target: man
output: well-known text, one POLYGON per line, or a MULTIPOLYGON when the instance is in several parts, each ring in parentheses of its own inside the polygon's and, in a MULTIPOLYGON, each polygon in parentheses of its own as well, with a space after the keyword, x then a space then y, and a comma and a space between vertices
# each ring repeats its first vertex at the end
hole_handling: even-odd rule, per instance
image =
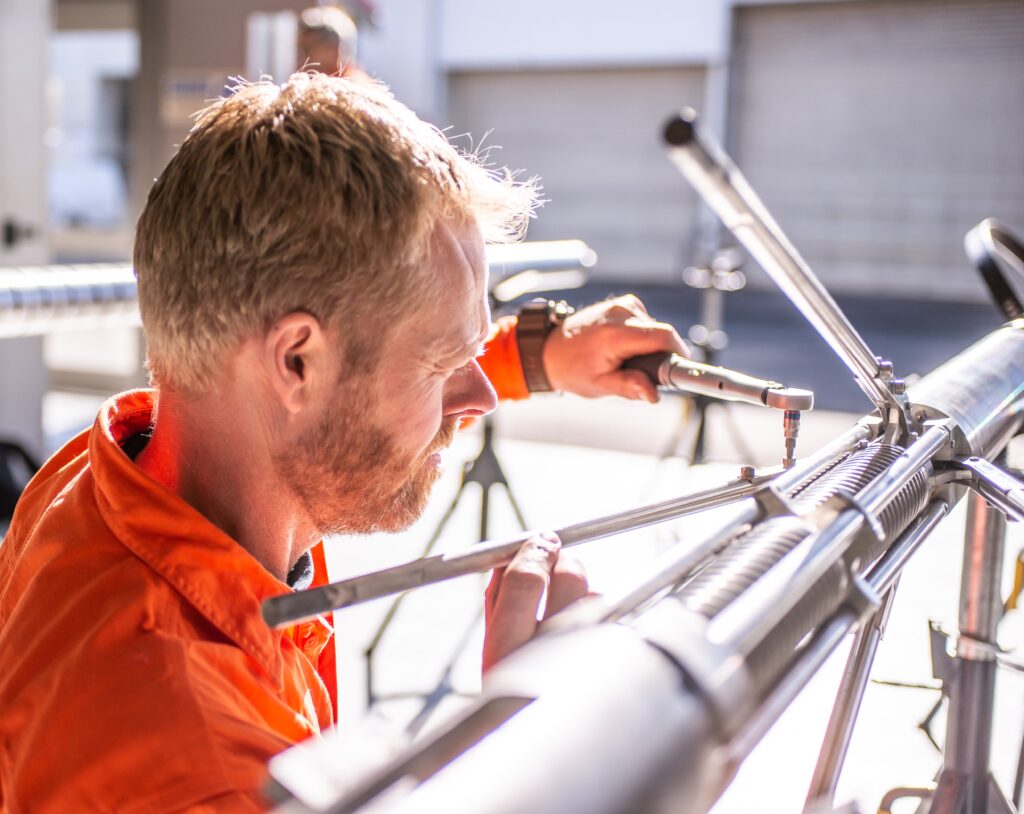
MULTIPOLYGON (((618 369, 629 355, 682 347, 674 330, 649 319, 635 298, 612 301, 574 314, 531 351, 512 320, 491 328, 483 242, 519 235, 535 202, 535 190, 477 166, 378 86, 300 73, 283 86, 252 84, 208 107, 152 189, 137 229, 135 259, 154 390, 122 394, 105 403, 94 426, 59 451, 27 487, 0 552, 0 811, 258 811, 268 758, 291 744, 317 734, 334 719, 331 629, 324 619, 273 632, 260 619, 260 602, 308 583, 303 566, 323 535, 403 529, 421 513, 458 423, 494 409, 496 396, 476 357, 489 336, 487 363, 507 395, 526 395, 520 350, 555 390, 657 399, 643 374, 618 369)), ((584 576, 559 552, 556 539, 531 539, 488 589, 485 661, 489 665, 531 637, 545 588, 551 613, 587 591, 584 576)))
POLYGON ((305 9, 299 16, 297 42, 298 70, 312 69, 326 74, 351 78, 366 78, 366 74, 360 69, 356 61, 358 45, 358 29, 354 20, 343 9, 332 6, 318 6, 305 9))

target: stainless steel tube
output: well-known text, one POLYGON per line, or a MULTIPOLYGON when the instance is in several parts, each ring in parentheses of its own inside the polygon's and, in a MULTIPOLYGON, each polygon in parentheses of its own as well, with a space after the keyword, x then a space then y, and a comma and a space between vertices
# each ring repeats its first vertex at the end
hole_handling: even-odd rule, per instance
POLYGON ((756 194, 731 160, 698 123, 692 110, 686 110, 669 121, 665 129, 671 159, 733 234, 748 250, 854 374, 857 382, 874 404, 882 410, 901 409, 900 404, 881 380, 878 360, 768 212, 756 194))
POLYGON ((872 568, 867 577, 867 581, 871 588, 881 595, 893 586, 910 558, 949 511, 949 504, 942 500, 933 500, 926 509, 887 551, 872 568))
POLYGON ((855 637, 845 668, 807 796, 807 803, 832 803, 849 746, 876 652, 884 631, 885 623, 895 591, 895 587, 886 594, 882 604, 869 621, 862 624, 855 637))
POLYGON ((633 583, 605 596, 602 601, 603 612, 599 621, 606 622, 617 621, 636 610, 642 605, 687 577, 703 562, 723 549, 736 535, 738 530, 758 519, 761 513, 756 504, 750 502, 720 527, 693 545, 678 544, 659 557, 643 576, 633 583))
POLYGON ((999 451, 1020 428, 1022 416, 1021 404, 1024 399, 1024 319, 1018 319, 991 333, 927 375, 908 390, 915 416, 922 418, 950 417, 954 420, 957 430, 958 453, 988 457, 999 451))
POLYGON ((737 765, 745 759, 806 685, 856 623, 858 618, 851 612, 843 612, 830 619, 817 631, 770 693, 762 700, 756 712, 728 746, 729 761, 737 765))
MULTIPOLYGON (((278 627, 334 610, 422 586, 507 565, 530 534, 509 540, 484 542, 466 550, 425 558, 316 588, 275 597, 265 601, 262 608, 264 619, 270 627, 278 627)), ((750 495, 769 478, 765 476, 749 481, 738 481, 711 489, 571 525, 555 531, 565 548, 674 519, 699 511, 723 505, 750 495)))
MULTIPOLYGON (((864 525, 865 517, 858 509, 851 508, 838 515, 824 531, 807 539, 796 547, 761 579, 720 613, 711 623, 708 636, 715 642, 735 647, 742 653, 750 654, 765 641, 776 626, 843 556, 864 525)), ((949 428, 945 425, 938 425, 931 428, 900 457, 887 471, 867 488, 858 500, 860 508, 873 517, 878 517, 883 511, 949 441, 949 428)))
POLYGON ((1003 609, 1000 592, 1006 521, 1002 513, 988 505, 982 496, 972 493, 969 498, 965 537, 959 617, 960 634, 957 646, 957 675, 950 692, 944 755, 944 769, 964 776, 967 790, 966 814, 984 814, 987 810, 989 764, 994 703, 996 662, 992 646, 996 643, 997 626, 1003 609))

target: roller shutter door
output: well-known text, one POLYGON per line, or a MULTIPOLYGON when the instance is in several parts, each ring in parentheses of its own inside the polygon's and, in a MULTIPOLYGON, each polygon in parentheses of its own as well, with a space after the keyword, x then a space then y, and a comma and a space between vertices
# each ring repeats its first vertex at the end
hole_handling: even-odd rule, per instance
POLYGON ((471 133, 475 144, 487 134, 484 144, 501 145, 492 155, 493 162, 541 177, 547 202, 529 229, 529 240, 580 238, 586 240, 600 255, 594 278, 631 282, 676 282, 680 270, 690 262, 697 203, 695 195, 666 158, 660 142, 661 125, 669 114, 683 104, 699 105, 704 78, 703 69, 578 70, 451 73, 449 79, 449 109, 452 135, 471 133))
MULTIPOLYGON (((1024 4, 1018 0, 987 0, 948 2, 893 0, 886 2, 841 2, 741 8, 736 11, 731 101, 732 149, 742 169, 787 233, 832 290, 978 300, 986 295, 966 263, 962 247, 963 233, 985 216, 996 216, 1024 231, 1024 4)), ((760 274, 752 282, 768 284, 760 274)))

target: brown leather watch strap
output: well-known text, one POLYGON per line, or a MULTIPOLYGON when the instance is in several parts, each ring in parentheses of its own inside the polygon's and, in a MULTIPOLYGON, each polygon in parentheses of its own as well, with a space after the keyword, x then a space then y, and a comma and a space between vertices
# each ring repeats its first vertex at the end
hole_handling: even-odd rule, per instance
POLYGON ((537 299, 526 304, 519 310, 516 332, 521 364, 527 388, 531 393, 553 391, 543 365, 543 349, 548 336, 574 311, 566 303, 537 299))

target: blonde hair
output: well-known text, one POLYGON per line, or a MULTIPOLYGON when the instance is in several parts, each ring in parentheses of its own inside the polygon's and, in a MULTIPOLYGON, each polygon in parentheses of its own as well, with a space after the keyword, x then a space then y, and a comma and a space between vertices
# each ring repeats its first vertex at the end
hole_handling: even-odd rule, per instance
POLYGON ((348 363, 366 370, 391 324, 416 308, 433 282, 422 270, 431 231, 441 219, 475 218, 488 242, 508 241, 520 237, 537 202, 536 184, 515 182, 509 172, 487 170, 476 157, 458 152, 436 128, 423 122, 379 85, 299 72, 281 87, 268 82, 244 84, 198 113, 195 126, 154 185, 138 222, 134 258, 151 378, 156 385, 188 392, 211 386, 229 351, 243 340, 267 330, 279 317, 298 310, 313 314, 328 328, 341 326, 348 363))

